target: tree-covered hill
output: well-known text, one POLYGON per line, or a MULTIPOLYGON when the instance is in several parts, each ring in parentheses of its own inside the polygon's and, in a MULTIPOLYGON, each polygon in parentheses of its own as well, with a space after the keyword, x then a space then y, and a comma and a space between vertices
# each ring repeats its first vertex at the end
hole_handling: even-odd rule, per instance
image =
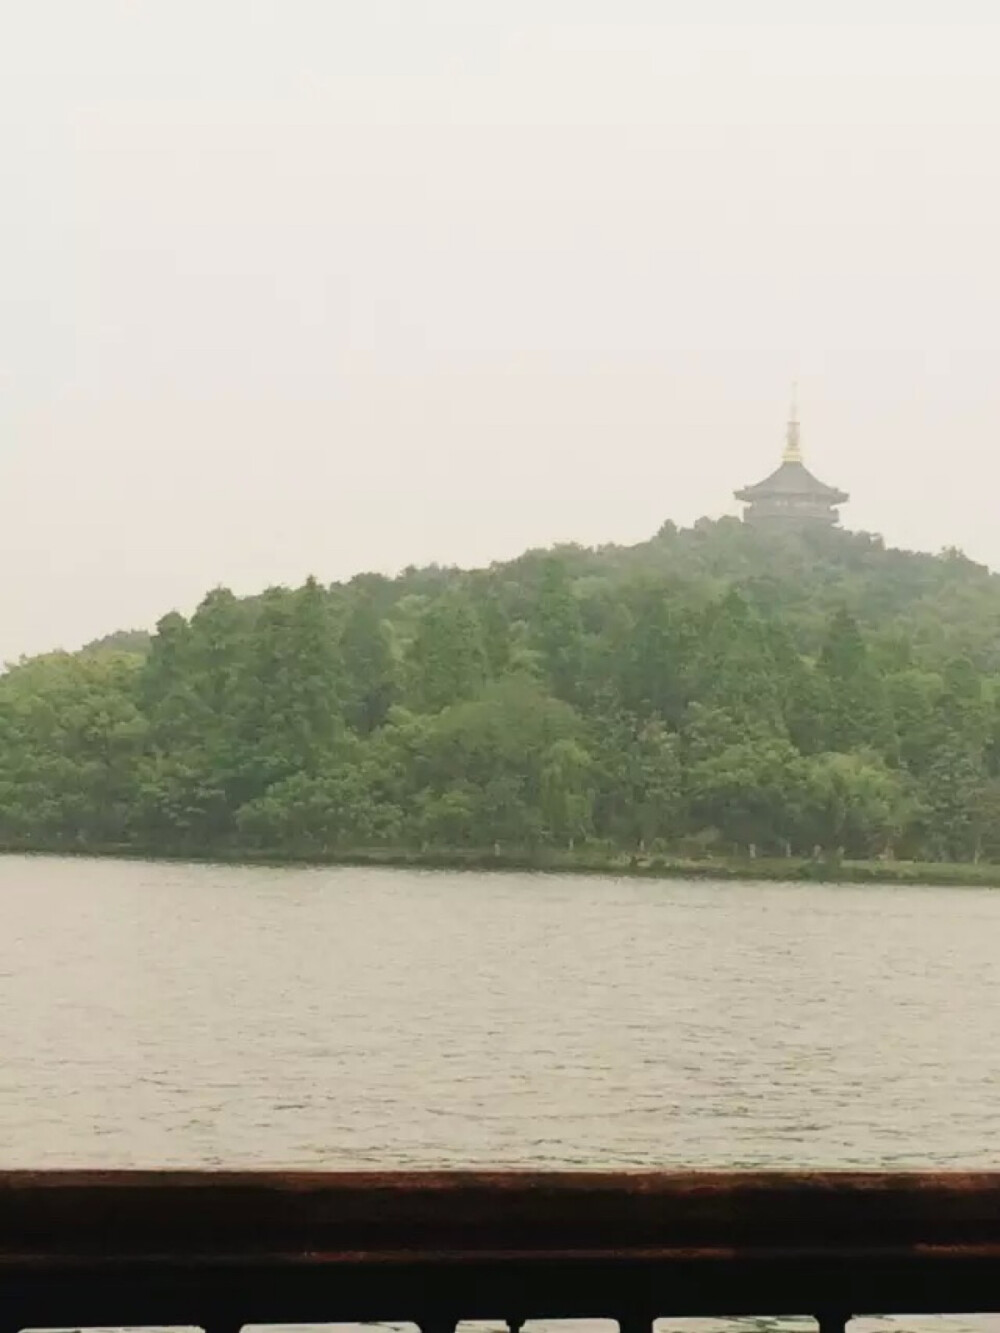
POLYGON ((153 635, 115 634, 76 652, 23 661, 0 678, 0 842, 47 849, 129 846, 175 852, 263 851, 329 855, 369 848, 532 848, 578 845, 697 854, 733 850, 1000 860, 1000 578, 953 551, 936 556, 886 550, 878 538, 835 531, 773 532, 722 519, 679 532, 671 523, 638 547, 536 551, 485 570, 411 569, 394 579, 369 574, 325 589, 315 582, 242 600, 221 589, 209 594, 191 618, 167 614, 153 635))

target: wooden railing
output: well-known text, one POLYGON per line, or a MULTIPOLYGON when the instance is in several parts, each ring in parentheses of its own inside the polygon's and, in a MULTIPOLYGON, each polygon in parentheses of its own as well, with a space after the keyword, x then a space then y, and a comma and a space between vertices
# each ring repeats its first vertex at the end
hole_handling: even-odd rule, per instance
POLYGON ((234 1333, 246 1324, 414 1321, 427 1333, 449 1333, 462 1318, 506 1320, 514 1331, 528 1318, 612 1317, 626 1333, 646 1333, 656 1317, 812 1314, 826 1333, 834 1333, 858 1313, 1000 1312, 1000 1175, 652 1173, 120 1173, 0 1172, 0 1331, 95 1326, 196 1325, 215 1333, 234 1333))

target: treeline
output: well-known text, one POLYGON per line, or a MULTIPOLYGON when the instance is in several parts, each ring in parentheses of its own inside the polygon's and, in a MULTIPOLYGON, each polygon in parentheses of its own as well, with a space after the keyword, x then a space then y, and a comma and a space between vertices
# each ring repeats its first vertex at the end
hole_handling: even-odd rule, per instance
POLYGON ((670 525, 641 547, 537 552, 483 571, 411 570, 393 580, 370 574, 327 589, 314 582, 241 600, 224 590, 211 592, 190 619, 170 613, 151 636, 112 636, 77 654, 54 654, 22 662, 0 678, 0 844, 45 849, 132 847, 176 853, 251 851, 323 856, 367 849, 528 849, 571 846, 693 855, 734 852, 953 860, 1000 859, 1000 580, 953 552, 937 557, 886 551, 876 538, 835 532, 769 534, 723 520, 680 533, 670 525))

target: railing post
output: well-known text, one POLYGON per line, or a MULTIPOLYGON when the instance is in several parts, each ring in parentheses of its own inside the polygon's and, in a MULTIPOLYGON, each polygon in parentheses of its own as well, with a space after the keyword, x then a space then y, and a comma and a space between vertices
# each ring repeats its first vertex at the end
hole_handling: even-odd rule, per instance
POLYGON ((633 1314, 618 1317, 619 1333, 651 1333, 653 1321, 651 1316, 633 1314))
POLYGON ((852 1316, 845 1312, 838 1310, 827 1310, 820 1312, 815 1316, 818 1324, 819 1333, 845 1333, 846 1327, 852 1316))
POLYGON ((418 1320, 418 1326, 422 1333, 455 1333, 458 1321, 455 1317, 433 1315, 418 1320))

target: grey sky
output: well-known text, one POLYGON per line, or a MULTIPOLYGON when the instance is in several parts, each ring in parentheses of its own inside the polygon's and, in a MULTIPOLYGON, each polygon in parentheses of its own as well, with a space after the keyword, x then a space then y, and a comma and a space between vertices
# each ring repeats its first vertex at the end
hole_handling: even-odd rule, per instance
POLYGON ((429 561, 479 564, 557 540, 632 542, 662 522, 737 511, 730 493, 777 463, 790 378, 800 378, 805 459, 822 478, 853 493, 845 520, 922 549, 954 544, 1000 567, 1000 35, 985 4, 718 4, 699 0, 10 0, 0 8, 0 257, 4 316, 0 322, 0 658, 65 645, 193 606, 208 587, 223 582, 242 592, 315 574, 324 580, 429 561))

